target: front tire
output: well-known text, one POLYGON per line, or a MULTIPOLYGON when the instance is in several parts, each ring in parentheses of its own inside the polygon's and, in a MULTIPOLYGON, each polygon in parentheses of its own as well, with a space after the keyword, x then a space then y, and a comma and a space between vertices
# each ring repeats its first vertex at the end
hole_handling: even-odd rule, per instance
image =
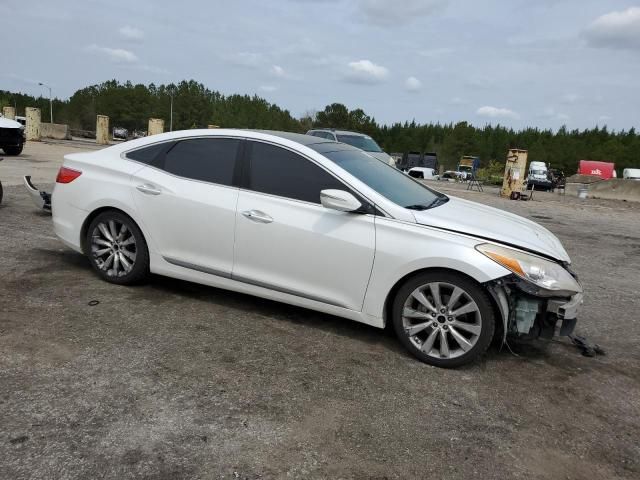
POLYGON ((16 146, 4 146, 3 149, 6 155, 11 156, 16 156, 21 154, 23 150, 23 144, 16 146))
POLYGON ((149 275, 149 256, 147 244, 140 229, 130 217, 118 211, 105 211, 94 218, 87 229, 86 246, 86 252, 94 269, 101 278, 109 282, 124 285, 136 284, 146 280, 149 275))
POLYGON ((476 282, 460 274, 444 270, 420 273, 409 279, 398 291, 392 307, 392 321, 397 335, 402 344, 418 359, 431 365, 448 368, 457 367, 473 361, 483 354, 491 343, 495 329, 495 319, 493 309, 486 293, 476 282))

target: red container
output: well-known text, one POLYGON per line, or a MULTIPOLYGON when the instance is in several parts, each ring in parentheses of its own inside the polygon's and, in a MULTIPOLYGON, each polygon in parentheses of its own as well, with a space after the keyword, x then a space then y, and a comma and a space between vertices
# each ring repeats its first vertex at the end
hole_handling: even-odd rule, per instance
POLYGON ((614 163, 610 163, 606 162, 585 160, 580 160, 579 165, 578 173, 585 175, 591 175, 598 176, 603 179, 609 179, 614 177, 614 163))

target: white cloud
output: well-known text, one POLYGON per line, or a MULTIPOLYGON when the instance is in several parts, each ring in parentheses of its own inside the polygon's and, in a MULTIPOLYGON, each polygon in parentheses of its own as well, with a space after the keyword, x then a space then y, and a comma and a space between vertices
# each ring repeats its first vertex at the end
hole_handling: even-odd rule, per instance
POLYGON ((407 91, 412 92, 416 92, 422 89, 422 84, 419 79, 413 76, 411 76, 406 79, 405 83, 405 87, 407 91))
POLYGON ((277 87, 272 85, 261 85, 260 87, 259 85, 259 90, 265 92, 273 92, 277 90, 277 87))
POLYGON ((367 22, 383 26, 396 26, 409 23, 421 17, 430 15, 438 11, 448 3, 448 0, 359 0, 358 5, 359 12, 367 22))
POLYGON ((144 32, 138 28, 126 25, 119 29, 119 32, 122 37, 128 40, 132 40, 137 41, 144 39, 144 32))
POLYGON ((284 69, 280 66, 276 65, 273 65, 270 70, 271 75, 278 78, 285 78, 288 76, 284 69))
POLYGON ((85 47, 85 51, 92 53, 96 53, 101 55, 116 63, 134 63, 138 62, 138 57, 132 52, 128 50, 116 48, 112 48, 100 46, 95 44, 92 44, 85 47))
POLYGON ((496 119, 501 118, 518 119, 519 115, 515 112, 509 109, 491 106, 484 106, 479 108, 476 112, 477 115, 490 118, 496 119))
POLYGON ((584 30, 583 34, 590 46, 599 47, 640 49, 640 7, 631 7, 622 11, 614 11, 601 16, 596 19, 584 30))
POLYGON ((389 72, 387 68, 376 64, 368 60, 359 60, 359 61, 348 62, 348 69, 346 79, 354 83, 373 84, 383 82, 388 76, 389 72))

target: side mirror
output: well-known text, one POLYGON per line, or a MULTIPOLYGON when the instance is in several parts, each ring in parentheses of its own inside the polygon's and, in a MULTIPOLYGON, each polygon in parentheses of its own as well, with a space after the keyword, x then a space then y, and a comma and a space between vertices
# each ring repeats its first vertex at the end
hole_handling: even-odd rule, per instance
POLYGON ((362 208, 362 203, 352 194, 346 191, 334 189, 327 189, 320 192, 320 199, 323 207, 344 212, 353 212, 362 208))

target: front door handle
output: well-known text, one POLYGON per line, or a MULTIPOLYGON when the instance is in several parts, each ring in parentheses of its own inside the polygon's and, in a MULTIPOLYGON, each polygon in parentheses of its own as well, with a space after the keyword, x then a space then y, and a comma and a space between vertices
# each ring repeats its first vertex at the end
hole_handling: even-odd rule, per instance
POLYGON ((161 191, 151 185, 147 184, 137 185, 136 189, 141 192, 145 194, 153 195, 157 195, 161 194, 161 191))
POLYGON ((273 218, 265 213, 258 210, 248 210, 241 213, 247 218, 253 221, 261 223, 269 223, 273 222, 273 218))

